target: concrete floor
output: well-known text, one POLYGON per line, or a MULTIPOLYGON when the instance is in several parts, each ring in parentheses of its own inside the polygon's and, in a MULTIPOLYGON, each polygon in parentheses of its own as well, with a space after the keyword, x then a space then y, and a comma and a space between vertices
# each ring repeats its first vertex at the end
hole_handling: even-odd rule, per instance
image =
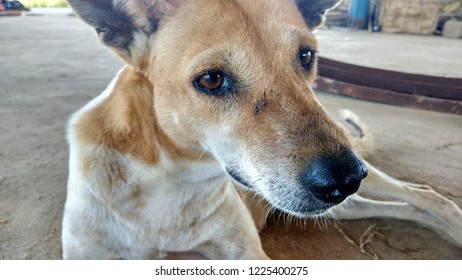
POLYGON ((420 36, 400 34, 373 33, 366 31, 358 31, 336 28, 338 29, 321 29, 316 32, 317 37, 319 41, 320 55, 329 58, 345 62, 374 68, 419 74, 432 75, 442 77, 447 77, 462 78, 462 40, 447 38, 436 36, 420 36))
MULTIPOLYGON (((62 211, 66 193, 67 165, 67 147, 64 135, 67 120, 72 113, 101 92, 122 65, 120 61, 98 44, 94 31, 76 18, 61 14, 49 15, 43 16, 25 16, 18 18, 0 18, 0 172, 0 259, 59 259, 61 255, 60 235, 62 211)), ((462 207, 462 117, 377 104, 319 92, 320 101, 335 115, 337 108, 344 107, 354 110, 368 124, 376 139, 376 147, 371 162, 394 177, 431 185, 462 207)), ((369 259, 346 241, 331 224, 323 231, 309 223, 303 227, 270 221, 267 229, 262 232, 263 245, 271 258, 282 259, 369 259)), ((383 237, 373 243, 374 249, 383 259, 462 259, 462 250, 449 244, 433 232, 411 223, 377 219, 365 221, 344 222, 339 226, 356 241, 369 224, 376 224, 382 228, 383 237)), ((402 45, 430 38, 375 34, 376 46, 390 42, 392 38, 401 44, 388 46, 387 52, 375 52, 369 57, 362 55, 356 43, 334 43, 345 34, 328 30, 330 44, 325 35, 319 35, 322 55, 336 57, 362 56, 362 61, 370 60, 388 62, 388 53, 402 51, 402 45)), ((433 47, 425 50, 427 62, 416 62, 413 56, 406 56, 399 62, 403 65, 418 63, 429 64, 433 62, 433 47)), ((439 49, 442 55, 454 58, 452 46, 449 50, 439 49)), ((447 73, 443 64, 441 69, 433 73, 447 73)), ((453 69, 457 70, 457 63, 453 63, 453 69)), ((367 34, 361 34, 363 42, 367 34)))

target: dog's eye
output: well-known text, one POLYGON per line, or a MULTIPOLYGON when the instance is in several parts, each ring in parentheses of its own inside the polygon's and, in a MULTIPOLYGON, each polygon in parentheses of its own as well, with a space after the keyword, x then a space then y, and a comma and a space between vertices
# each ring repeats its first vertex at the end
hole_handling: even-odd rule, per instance
POLYGON ((219 71, 215 71, 211 72, 208 72, 200 76, 197 81, 200 87, 209 91, 214 91, 218 90, 223 86, 225 79, 223 72, 219 71))
POLYGON ((307 71, 311 69, 314 60, 315 54, 315 52, 314 51, 310 49, 305 47, 306 48, 301 48, 299 52, 299 59, 302 67, 307 71))
POLYGON ((194 85, 196 88, 204 93, 218 96, 222 96, 227 95, 233 92, 235 88, 235 84, 233 81, 232 77, 219 70, 211 70, 205 72, 199 76, 194 80, 194 85))

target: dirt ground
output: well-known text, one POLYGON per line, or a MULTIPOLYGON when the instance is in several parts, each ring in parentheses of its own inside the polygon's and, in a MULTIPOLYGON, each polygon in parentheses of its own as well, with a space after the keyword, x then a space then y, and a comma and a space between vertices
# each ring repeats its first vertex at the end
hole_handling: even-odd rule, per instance
MULTIPOLYGON (((61 259, 61 248, 60 237, 62 212, 66 194, 67 166, 68 150, 65 138, 65 128, 67 120, 72 113, 101 92, 123 64, 108 51, 100 46, 93 31, 76 18, 62 15, 28 16, 0 19, 0 259, 61 259)), ((320 92, 319 99, 334 115, 338 107, 351 108, 364 119, 376 136, 376 148, 371 161, 381 169, 400 179, 429 184, 462 207, 462 116, 457 116, 388 106, 350 99, 320 92)), ((371 259, 351 244, 340 234, 338 227, 357 242, 364 231, 371 225, 377 225, 381 234, 371 246, 382 259, 462 259, 462 250, 449 244, 432 231, 408 222, 385 220, 344 221, 336 226, 332 223, 323 229, 311 222, 287 224, 275 216, 261 234, 264 247, 270 257, 277 259, 371 259)))

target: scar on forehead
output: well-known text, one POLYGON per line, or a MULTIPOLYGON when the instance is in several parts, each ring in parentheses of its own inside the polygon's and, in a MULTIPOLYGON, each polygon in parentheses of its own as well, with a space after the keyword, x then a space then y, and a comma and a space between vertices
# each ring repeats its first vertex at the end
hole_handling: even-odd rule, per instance
POLYGON ((266 97, 264 97, 260 99, 256 102, 253 112, 254 114, 254 116, 258 116, 260 114, 261 110, 266 104, 267 102, 266 97))

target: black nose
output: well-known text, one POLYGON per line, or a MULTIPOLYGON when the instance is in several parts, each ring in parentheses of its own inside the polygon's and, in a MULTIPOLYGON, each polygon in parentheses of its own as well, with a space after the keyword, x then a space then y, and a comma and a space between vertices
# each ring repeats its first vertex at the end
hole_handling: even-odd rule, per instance
POLYGON ((367 168, 360 158, 353 153, 350 149, 344 148, 339 153, 324 155, 319 157, 311 161, 304 173, 302 182, 303 186, 316 196, 316 197, 324 202, 337 204, 341 202, 348 196, 356 192, 360 186, 361 180, 367 176, 367 168))

